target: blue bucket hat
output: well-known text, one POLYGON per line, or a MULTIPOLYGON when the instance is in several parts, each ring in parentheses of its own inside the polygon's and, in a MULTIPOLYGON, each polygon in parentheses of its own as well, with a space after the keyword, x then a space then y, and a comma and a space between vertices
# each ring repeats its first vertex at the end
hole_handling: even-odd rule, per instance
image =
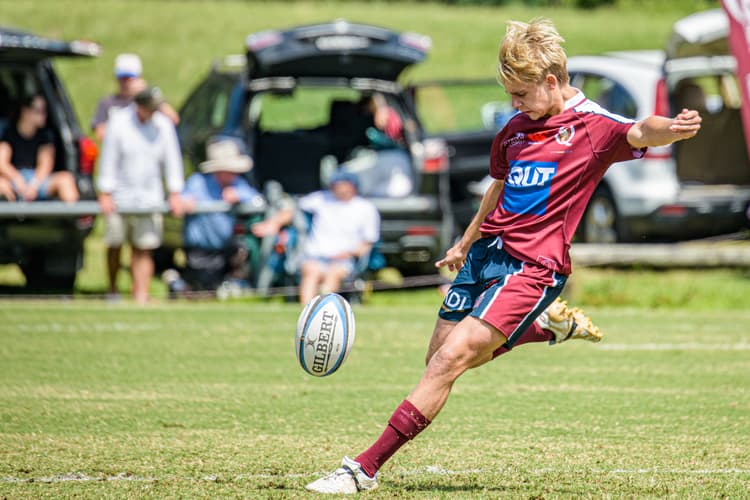
POLYGON ((332 186, 338 182, 348 182, 354 185, 355 189, 359 190, 359 181, 358 176, 350 172, 342 171, 338 171, 331 177, 329 185, 332 186))

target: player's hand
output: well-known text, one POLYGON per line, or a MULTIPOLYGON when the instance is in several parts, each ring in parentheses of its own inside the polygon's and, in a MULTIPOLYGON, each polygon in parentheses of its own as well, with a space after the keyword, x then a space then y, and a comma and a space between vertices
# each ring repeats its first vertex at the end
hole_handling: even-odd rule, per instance
POLYGON ((459 242, 449 249, 448 249, 444 258, 435 263, 435 268, 441 268, 447 266, 450 271, 459 271, 464 266, 467 252, 465 250, 462 244, 459 242))
POLYGON ((690 138, 696 135, 699 130, 700 130, 702 119, 697 110, 690 110, 683 108, 681 112, 675 116, 671 125, 670 126, 670 131, 678 135, 680 140, 690 138))

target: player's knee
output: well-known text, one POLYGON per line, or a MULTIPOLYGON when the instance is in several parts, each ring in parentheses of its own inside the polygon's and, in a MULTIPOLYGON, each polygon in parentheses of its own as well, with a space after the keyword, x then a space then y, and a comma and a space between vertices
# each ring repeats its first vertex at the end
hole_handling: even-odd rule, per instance
POLYGON ((427 362, 428 370, 435 376, 452 380, 457 378, 473 365, 474 354, 463 345, 443 344, 427 362))

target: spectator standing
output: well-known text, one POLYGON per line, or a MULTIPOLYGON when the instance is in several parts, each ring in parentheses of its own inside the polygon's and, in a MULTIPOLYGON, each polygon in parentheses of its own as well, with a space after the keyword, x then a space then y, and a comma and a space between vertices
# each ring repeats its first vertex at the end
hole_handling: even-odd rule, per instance
POLYGON ((154 272, 152 251, 160 246, 163 230, 161 213, 157 212, 164 202, 165 197, 162 173, 166 183, 169 208, 175 216, 182 216, 180 194, 184 186, 183 164, 174 125, 158 110, 163 101, 160 90, 150 86, 136 95, 133 104, 113 114, 107 123, 107 132, 104 139, 98 181, 100 208, 106 218, 105 241, 107 248, 107 262, 110 298, 117 297, 117 276, 119 271, 121 247, 127 241, 131 246, 132 293, 135 300, 140 304, 147 302, 149 284, 154 272), (134 215, 121 215, 118 211, 123 209, 154 209, 154 213, 134 215))
MULTIPOLYGON (((299 209, 311 215, 310 231, 304 243, 299 292, 299 302, 306 305, 316 294, 334 292, 340 290, 342 282, 353 273, 358 259, 369 255, 373 245, 380 237, 380 215, 373 203, 358 195, 357 177, 351 174, 339 171, 332 177, 329 190, 319 191, 301 197, 298 202, 299 209)), ((278 233, 281 228, 292 221, 294 213, 293 209, 283 209, 270 218, 253 226, 253 233, 260 237, 278 233)))
POLYGON ((250 171, 253 165, 252 159, 242 153, 237 142, 230 139, 224 139, 208 144, 207 149, 207 160, 199 164, 200 172, 192 174, 188 179, 182 195, 183 210, 186 215, 183 227, 183 237, 186 254, 185 280, 191 289, 204 290, 214 289, 227 279, 247 282, 249 275, 248 250, 243 241, 236 238, 233 232, 237 217, 231 212, 194 213, 196 204, 201 202, 222 201, 231 204, 254 202, 262 202, 262 195, 241 175, 250 171))
POLYGON ((10 201, 21 200, 28 201, 41 200, 56 197, 66 202, 76 202, 79 196, 74 176, 68 171, 53 172, 55 158, 54 137, 52 131, 46 127, 47 117, 46 101, 42 95, 35 94, 22 100, 13 124, 6 129, 0 137, 0 194, 10 201))
MULTIPOLYGON (((148 86, 142 75, 142 63, 140 58, 135 54, 124 53, 117 56, 115 60, 114 74, 117 81, 118 89, 116 93, 105 97, 100 100, 91 123, 91 127, 98 141, 103 141, 107 120, 112 112, 126 107, 131 104, 134 96, 148 86)), ((176 125, 179 123, 179 115, 168 103, 163 102, 158 109, 176 125)))

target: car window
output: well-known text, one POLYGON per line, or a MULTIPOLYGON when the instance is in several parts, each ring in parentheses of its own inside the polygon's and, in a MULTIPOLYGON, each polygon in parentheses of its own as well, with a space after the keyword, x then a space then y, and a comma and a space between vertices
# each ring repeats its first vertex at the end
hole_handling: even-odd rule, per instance
POLYGON ((209 79, 191 95, 189 99, 181 111, 182 119, 198 129, 207 128, 217 129, 223 125, 227 112, 227 106, 231 90, 231 86, 217 79, 209 79))
POLYGON ((313 87, 300 87, 293 91, 273 92, 265 92, 257 96, 250 107, 250 118, 251 122, 257 120, 261 131, 268 132, 278 132, 311 129, 323 126, 329 123, 331 111, 331 103, 338 101, 358 102, 360 96, 359 92, 348 88, 313 87))
POLYGON ((591 74, 580 73, 571 76, 571 84, 575 87, 581 89, 588 99, 592 100, 611 112, 629 118, 636 118, 638 110, 635 100, 627 90, 620 84, 609 78, 603 76, 591 74))
POLYGON ((493 81, 478 81, 474 82, 440 82, 421 84, 416 88, 416 108, 423 127, 428 134, 481 130, 499 130, 515 112, 510 105, 510 99, 499 84, 493 81))
POLYGON ((682 108, 696 109, 704 113, 716 114, 726 108, 733 109, 740 109, 742 100, 741 93, 735 75, 727 73, 715 75, 705 75, 683 78, 676 84, 672 93, 675 113, 682 108))
POLYGON ((8 120, 16 107, 24 96, 33 94, 39 92, 39 83, 30 69, 17 66, 0 66, 0 119, 8 120))

